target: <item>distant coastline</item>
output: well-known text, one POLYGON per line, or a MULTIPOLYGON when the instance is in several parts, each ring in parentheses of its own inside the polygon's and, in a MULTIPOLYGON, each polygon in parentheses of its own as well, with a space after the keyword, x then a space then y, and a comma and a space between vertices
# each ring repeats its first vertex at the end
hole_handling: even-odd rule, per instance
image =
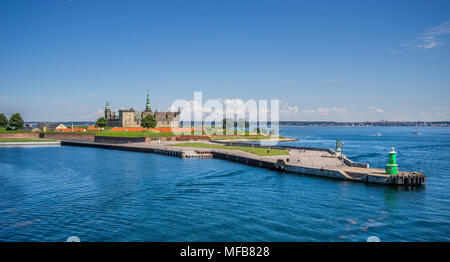
POLYGON ((425 126, 450 126, 450 121, 377 121, 373 122, 369 121, 359 122, 344 122, 322 121, 280 121, 280 126, 425 126))
MULTIPOLYGON (((450 121, 375 121, 347 122, 325 121, 279 121, 280 126, 420 126, 424 127, 429 126, 441 126, 445 127, 450 126, 450 121)), ((39 123, 62 123, 66 125, 71 125, 72 123, 76 126, 87 126, 95 124, 95 122, 85 121, 79 121, 47 122, 33 121, 25 122, 25 124, 37 125, 39 123)), ((194 123, 195 127, 201 125, 201 123, 194 123)), ((188 126, 185 122, 184 126, 188 126)))

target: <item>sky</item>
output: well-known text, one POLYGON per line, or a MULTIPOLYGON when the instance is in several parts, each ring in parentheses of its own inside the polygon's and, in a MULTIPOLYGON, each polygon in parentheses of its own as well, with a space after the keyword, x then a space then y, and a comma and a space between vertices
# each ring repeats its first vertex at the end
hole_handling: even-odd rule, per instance
POLYGON ((50 1, 0 0, 0 112, 8 116, 18 111, 26 121, 74 121, 95 120, 102 115, 107 99, 113 110, 132 107, 137 110, 145 109, 146 95, 149 90, 153 110, 166 111, 176 99, 194 100, 194 91, 203 92, 203 100, 214 99, 239 101, 280 99, 280 119, 306 121, 376 121, 380 120, 437 121, 450 120, 450 1, 428 0, 424 1, 404 0, 281 1, 251 0, 204 1, 186 0, 175 1, 59 0, 50 1))

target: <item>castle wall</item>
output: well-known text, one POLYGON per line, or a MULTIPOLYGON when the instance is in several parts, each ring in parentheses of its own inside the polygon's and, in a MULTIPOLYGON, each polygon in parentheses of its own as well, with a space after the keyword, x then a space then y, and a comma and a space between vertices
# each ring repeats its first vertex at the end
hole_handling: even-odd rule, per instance
POLYGON ((113 127, 120 127, 121 125, 119 119, 110 119, 112 120, 108 120, 108 126, 113 127))
POLYGON ((140 123, 139 122, 135 120, 135 112, 133 111, 126 111, 122 110, 120 111, 119 112, 119 118, 120 126, 123 127, 139 127, 140 125, 140 123))
POLYGON ((105 117, 108 122, 108 126, 113 127, 141 127, 141 119, 149 115, 153 116, 157 123, 157 127, 172 127, 172 125, 179 127, 179 121, 177 117, 180 112, 153 112, 148 108, 143 112, 136 112, 132 109, 128 110, 119 110, 118 119, 115 113, 109 109, 105 109, 105 117))

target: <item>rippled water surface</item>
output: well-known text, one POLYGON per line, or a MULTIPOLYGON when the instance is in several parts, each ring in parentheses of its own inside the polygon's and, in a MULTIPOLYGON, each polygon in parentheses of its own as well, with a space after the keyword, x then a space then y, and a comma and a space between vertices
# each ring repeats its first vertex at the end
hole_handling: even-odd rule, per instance
POLYGON ((383 241, 450 241, 450 128, 354 127, 282 127, 280 134, 301 139, 288 144, 308 146, 334 147, 336 137, 344 141, 344 153, 355 161, 370 163, 372 167, 384 168, 390 146, 396 147, 400 169, 412 171, 421 169, 428 177, 425 188, 402 188, 354 183, 330 179, 283 173, 216 159, 187 159, 151 154, 80 147, 44 147, 0 148, 0 241, 64 241, 70 236, 77 236, 83 241, 365 241, 370 236, 377 236, 383 241), (422 135, 409 135, 413 130, 419 130, 422 135), (373 136, 378 132, 382 133, 381 137, 373 136))

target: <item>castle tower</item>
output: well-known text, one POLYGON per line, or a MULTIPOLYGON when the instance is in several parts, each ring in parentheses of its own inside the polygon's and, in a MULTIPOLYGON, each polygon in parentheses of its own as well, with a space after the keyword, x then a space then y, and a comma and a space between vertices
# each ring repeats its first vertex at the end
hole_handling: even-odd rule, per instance
POLYGON ((106 103, 105 109, 104 113, 105 111, 105 117, 108 121, 108 119, 112 119, 113 118, 112 115, 109 104, 108 100, 106 103))
POLYGON ((151 112, 150 101, 150 97, 148 92, 147 91, 147 96, 146 107, 145 112, 151 112))
POLYGON ((398 166, 396 162, 396 153, 394 147, 392 147, 388 157, 388 162, 386 166, 386 174, 389 174, 394 175, 398 174, 398 166))

